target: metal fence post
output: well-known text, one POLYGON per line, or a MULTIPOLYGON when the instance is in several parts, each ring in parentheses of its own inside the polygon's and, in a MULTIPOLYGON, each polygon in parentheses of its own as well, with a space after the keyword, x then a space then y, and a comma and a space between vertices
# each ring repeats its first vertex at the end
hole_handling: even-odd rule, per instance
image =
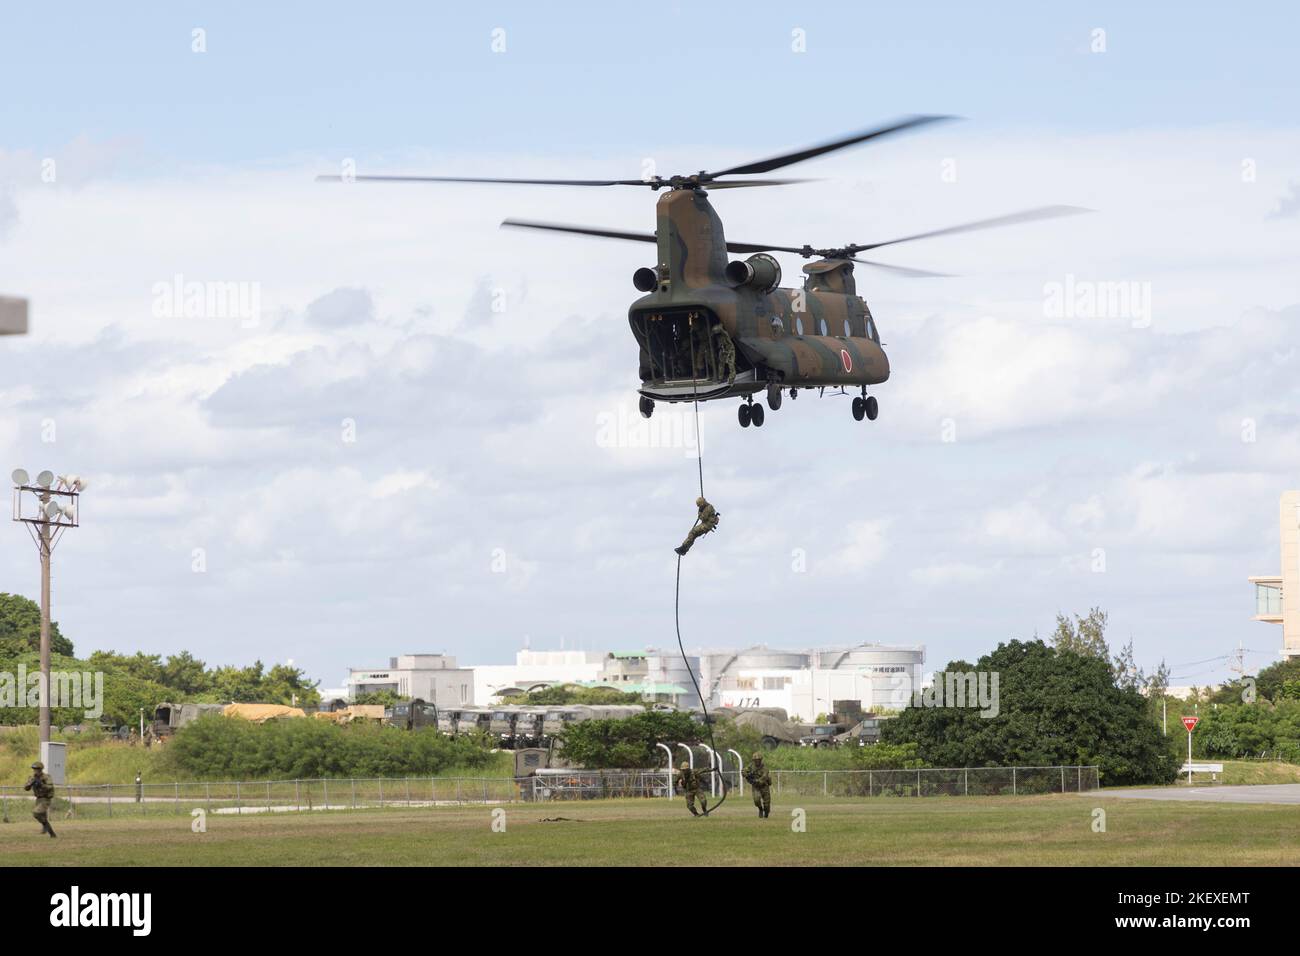
POLYGON ((271 785, 271 781, 267 781, 266 788, 267 809, 268 815, 271 811, 272 801, 271 785))
POLYGON ((323 801, 324 807, 327 811, 329 809, 328 786, 328 780, 326 777, 323 781, 323 801))
POLYGON ((179 782, 175 782, 174 803, 174 812, 179 812, 179 782))
POLYGON ((354 810, 356 807, 356 782, 355 778, 350 778, 351 786, 351 805, 354 810))
POLYGON ((295 778, 295 805, 297 810, 301 812, 301 800, 300 781, 295 778))
POLYGON ((969 768, 964 768, 964 795, 969 796, 969 768))
POLYGON ((242 806, 240 786, 239 782, 235 781, 236 795, 236 805, 237 813, 242 812, 242 806))
POLYGON ((922 795, 921 790, 921 771, 919 768, 917 771, 917 796, 919 797, 922 795))
POLYGON ((1065 767, 1063 766, 1059 769, 1061 769, 1061 792, 1065 794, 1065 767))
POLYGON ((460 778, 456 778, 456 802, 458 805, 461 801, 461 782, 460 778))
POLYGON ((1012 769, 1013 795, 1016 795, 1017 791, 1016 784, 1016 769, 1014 766, 1012 769))
POLYGON ((207 812, 211 813, 211 806, 210 783, 205 783, 205 807, 207 812))
POLYGON ((409 776, 405 781, 406 793, 406 801, 408 808, 411 804, 410 781, 409 776))
POLYGON ((828 792, 828 774, 825 770, 823 773, 823 796, 826 796, 828 792))

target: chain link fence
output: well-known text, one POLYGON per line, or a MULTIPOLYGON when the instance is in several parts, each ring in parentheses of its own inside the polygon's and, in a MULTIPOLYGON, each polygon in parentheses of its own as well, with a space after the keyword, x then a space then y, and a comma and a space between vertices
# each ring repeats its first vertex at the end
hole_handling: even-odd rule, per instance
MULTIPOLYGON (((197 808, 216 814, 242 814, 374 808, 409 808, 453 805, 622 798, 670 798, 674 793, 669 771, 628 771, 551 770, 521 778, 369 778, 58 786, 52 810, 58 815, 84 818, 186 814, 197 808)), ((1100 787, 1097 766, 1035 767, 844 771, 771 770, 775 795, 838 797, 1024 795, 1090 791, 1100 787)), ((19 787, 0 787, 0 808, 5 820, 28 815, 33 798, 19 787)), ((746 789, 734 770, 726 773, 728 784, 738 794, 746 789)))

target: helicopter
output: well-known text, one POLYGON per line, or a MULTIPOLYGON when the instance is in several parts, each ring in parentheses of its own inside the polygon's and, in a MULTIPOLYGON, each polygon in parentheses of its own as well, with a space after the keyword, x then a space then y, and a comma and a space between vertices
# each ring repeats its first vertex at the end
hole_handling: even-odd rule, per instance
MULTIPOLYGON (((786 246, 728 241, 708 195, 711 190, 781 185, 807 181, 796 179, 751 178, 835 151, 954 117, 920 115, 905 117, 830 142, 717 171, 630 180, 577 180, 386 175, 349 176, 354 181, 525 184, 593 187, 639 186, 665 192, 657 201, 655 233, 647 233, 507 218, 501 226, 656 244, 657 264, 634 271, 633 286, 644 294, 629 306, 628 321, 639 348, 639 412, 650 419, 658 402, 701 402, 740 398, 737 417, 741 427, 763 426, 766 412, 753 396, 765 391, 768 409, 778 410, 787 391, 793 400, 801 389, 857 390, 850 407, 855 421, 877 419, 879 400, 867 390, 890 379, 890 366, 875 319, 865 299, 856 294, 855 263, 909 278, 942 277, 946 275, 863 259, 859 253, 905 242, 1087 212, 1072 206, 1048 206, 883 241, 834 247, 786 246), (773 252, 790 253, 810 259, 801 288, 781 288, 782 270, 773 252), (728 261, 728 253, 747 254, 747 258, 728 261)), ((344 181, 338 175, 317 177, 318 181, 344 181)))

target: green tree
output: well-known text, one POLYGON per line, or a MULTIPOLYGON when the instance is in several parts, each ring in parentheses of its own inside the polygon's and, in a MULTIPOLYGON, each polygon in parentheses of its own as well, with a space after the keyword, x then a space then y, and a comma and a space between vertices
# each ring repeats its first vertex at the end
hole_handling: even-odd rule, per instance
POLYGON ((682 711, 649 711, 626 719, 588 720, 572 724, 560 735, 565 758, 578 766, 593 769, 622 768, 648 768, 664 765, 664 755, 656 744, 698 743, 705 729, 682 711))
POLYGON ((916 742, 919 759, 935 767, 1098 764, 1106 784, 1165 783, 1173 781, 1178 765, 1149 715, 1148 703, 1136 689, 1118 687, 1106 657, 1046 646, 1042 641, 1010 641, 980 659, 974 667, 960 661, 949 664, 948 671, 994 673, 999 677, 997 716, 984 718, 976 707, 910 707, 882 726, 882 742, 894 744, 916 742))
POLYGON ((644 703, 642 697, 636 693, 620 691, 614 688, 604 687, 584 687, 570 684, 549 687, 508 698, 507 702, 511 704, 549 706, 559 706, 575 704, 600 705, 611 705, 644 703))
POLYGON ((1292 657, 1275 663, 1260 670, 1256 678, 1256 688, 1259 696, 1275 701, 1279 695, 1285 696, 1282 689, 1288 681, 1300 681, 1300 657, 1292 657))
POLYGON ((161 672, 161 683, 176 689, 187 698, 211 691, 212 681, 204 662, 196 658, 187 651, 182 651, 169 657, 161 672))
MULTIPOLYGON (((40 651, 40 608, 38 603, 16 594, 0 593, 0 657, 14 657, 26 650, 40 651)), ((52 653, 71 657, 74 651, 72 642, 62 635, 56 622, 52 620, 50 624, 50 644, 52 653)))
POLYGON ((1109 647, 1105 639, 1105 631, 1108 615, 1098 607, 1090 608, 1086 618, 1075 614, 1073 623, 1063 615, 1058 614, 1056 628, 1050 639, 1052 647, 1059 651, 1070 651, 1079 655, 1095 657, 1109 662, 1110 656, 1109 647))

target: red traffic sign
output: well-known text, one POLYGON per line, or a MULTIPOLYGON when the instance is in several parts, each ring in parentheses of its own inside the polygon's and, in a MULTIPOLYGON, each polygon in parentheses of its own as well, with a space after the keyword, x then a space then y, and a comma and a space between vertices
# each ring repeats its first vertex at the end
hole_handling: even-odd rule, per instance
POLYGON ((1182 722, 1189 734, 1193 732, 1196 726, 1199 721, 1199 717, 1195 716, 1182 716, 1182 722))

